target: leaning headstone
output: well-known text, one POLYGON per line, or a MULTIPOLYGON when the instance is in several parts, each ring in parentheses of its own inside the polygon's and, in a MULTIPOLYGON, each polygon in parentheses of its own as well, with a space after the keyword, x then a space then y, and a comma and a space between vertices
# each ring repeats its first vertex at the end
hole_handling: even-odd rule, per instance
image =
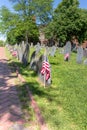
POLYGON ((81 62, 82 64, 83 52, 83 48, 82 47, 78 47, 77 52, 76 62, 80 64, 81 62))
POLYGON ((22 59, 22 63, 25 65, 29 64, 28 63, 29 55, 29 48, 30 50, 28 42, 25 47, 25 48, 22 59))
POLYGON ((56 46, 52 46, 51 49, 50 55, 53 56, 55 55, 56 50, 56 46))
POLYGON ((34 51, 31 55, 30 59, 30 63, 29 68, 35 71, 37 70, 37 61, 36 54, 37 56, 36 51, 34 51))

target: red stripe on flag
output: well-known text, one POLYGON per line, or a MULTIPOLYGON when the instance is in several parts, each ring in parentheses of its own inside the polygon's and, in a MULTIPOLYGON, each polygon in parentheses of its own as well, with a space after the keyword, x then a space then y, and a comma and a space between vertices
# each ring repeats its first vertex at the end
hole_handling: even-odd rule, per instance
POLYGON ((46 82, 50 77, 50 65, 47 61, 43 61, 41 72, 42 75, 46 74, 46 82))

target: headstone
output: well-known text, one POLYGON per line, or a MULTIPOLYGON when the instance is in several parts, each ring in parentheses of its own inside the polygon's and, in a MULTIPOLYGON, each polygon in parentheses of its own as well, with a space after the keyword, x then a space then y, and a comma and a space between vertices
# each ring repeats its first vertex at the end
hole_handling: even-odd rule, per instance
POLYGON ((77 52, 76 62, 80 64, 81 62, 82 64, 83 52, 83 48, 82 47, 78 47, 77 52))
POLYGON ((73 43, 71 47, 71 51, 73 52, 77 52, 77 47, 75 43, 73 43))
POLYGON ((64 60, 67 61, 70 59, 71 49, 71 42, 69 41, 67 42, 66 43, 66 44, 64 48, 64 60))
MULTIPOLYGON (((39 73, 39 77, 42 83, 46 86, 51 85, 51 66, 48 61, 48 58, 44 55, 40 58, 42 58, 41 61, 40 67, 39 71, 40 69, 39 73), (42 60, 43 60, 43 61, 42 62, 42 60), (41 65, 42 65, 42 66, 41 67, 41 65)), ((40 61, 39 60, 39 62, 40 62, 40 61)))
POLYGON ((83 63, 85 65, 87 65, 87 59, 85 59, 83 63))
POLYGON ((41 47, 39 41, 35 47, 36 54, 38 54, 40 51, 41 47))
POLYGON ((59 52, 60 54, 64 54, 64 48, 59 48, 59 52))
POLYGON ((51 49, 50 55, 53 56, 55 55, 56 50, 56 46, 52 46, 51 49))
POLYGON ((18 47, 17 42, 14 46, 14 50, 17 50, 18 47))
POLYGON ((42 66, 42 63, 44 59, 44 55, 41 55, 38 60, 37 63, 37 72, 39 76, 42 66))
POLYGON ((68 43, 67 41, 64 49, 64 52, 65 54, 68 53, 70 54, 71 52, 71 42, 69 40, 68 43))
POLYGON ((34 51, 31 56, 30 61, 30 63, 29 68, 35 71, 36 71, 37 67, 36 63, 37 65, 36 55, 36 51, 34 51))
POLYGON ((22 59, 22 63, 25 65, 29 64, 28 63, 29 57, 29 48, 30 50, 28 42, 25 47, 25 48, 22 59))
POLYGON ((23 41, 22 40, 21 47, 23 54, 26 48, 26 43, 23 41))
POLYGON ((84 48, 83 51, 83 56, 86 57, 87 57, 87 48, 84 48))
POLYGON ((18 52, 18 58, 21 63, 22 61, 23 53, 21 48, 20 43, 17 50, 18 52))
POLYGON ((33 43, 32 41, 30 47, 33 47, 33 43))
POLYGON ((51 52, 51 48, 47 46, 46 47, 47 56, 49 56, 51 52))

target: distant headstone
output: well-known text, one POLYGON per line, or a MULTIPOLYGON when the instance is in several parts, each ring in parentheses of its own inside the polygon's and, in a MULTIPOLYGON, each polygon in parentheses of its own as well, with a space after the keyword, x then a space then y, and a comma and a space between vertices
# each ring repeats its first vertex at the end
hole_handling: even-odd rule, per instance
POLYGON ((87 59, 85 59, 83 63, 85 65, 87 65, 87 59))
POLYGON ((69 41, 67 42, 66 43, 64 50, 64 54, 65 54, 69 53, 70 55, 71 51, 71 42, 69 41))
POLYGON ((64 54, 64 48, 59 48, 59 52, 60 54, 64 54))
POLYGON ((55 55, 56 50, 56 46, 52 46, 51 49, 50 55, 53 56, 55 55))
POLYGON ((51 52, 51 48, 47 46, 46 47, 47 56, 49 56, 51 52))
POLYGON ((17 42, 14 46, 14 50, 17 50, 18 47, 17 42))
POLYGON ((86 57, 87 57, 87 48, 84 48, 83 51, 83 56, 86 57))
POLYGON ((35 47, 36 54, 38 54, 40 51, 41 47, 39 41, 35 47))
POLYGON ((70 59, 71 49, 71 42, 69 41, 67 42, 66 43, 66 44, 64 48, 64 60, 67 61, 70 59))
POLYGON ((26 48, 26 43, 23 41, 22 40, 21 47, 23 54, 26 48))
POLYGON ((17 52, 18 50, 18 58, 20 62, 22 62, 23 52, 21 48, 21 45, 19 43, 18 47, 17 52))
POLYGON ((83 52, 83 48, 82 47, 78 47, 77 52, 76 62, 80 64, 81 62, 82 64, 83 52))
POLYGON ((30 47, 33 47, 33 42, 31 42, 30 47))

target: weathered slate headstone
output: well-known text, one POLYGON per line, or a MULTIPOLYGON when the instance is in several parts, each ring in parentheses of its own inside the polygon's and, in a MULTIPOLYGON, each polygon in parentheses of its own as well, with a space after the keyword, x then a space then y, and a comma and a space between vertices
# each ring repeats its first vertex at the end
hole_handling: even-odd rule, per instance
POLYGON ((51 65, 49 64, 47 56, 43 55, 39 58, 41 58, 39 61, 40 64, 39 68, 39 77, 42 83, 46 86, 50 85, 51 83, 51 65), (41 62, 42 63, 40 63, 40 62, 41 62))
POLYGON ((56 46, 52 46, 51 49, 50 55, 53 56, 55 55, 56 50, 56 46))
POLYGON ((87 65, 87 59, 85 59, 83 63, 85 65, 87 65))
POLYGON ((17 52, 18 50, 18 58, 20 62, 22 62, 23 52, 21 48, 21 45, 19 43, 18 47, 17 52))
POLYGON ((18 47, 17 42, 14 46, 14 50, 17 50, 18 47))
POLYGON ((31 55, 30 59, 30 63, 29 68, 35 71, 36 73, 37 69, 37 58, 36 57, 37 55, 35 50, 31 55))
POLYGON ((64 48, 64 60, 67 61, 70 59, 71 49, 71 42, 69 41, 67 42, 66 43, 66 44, 64 48))
POLYGON ((22 59, 22 63, 25 65, 29 64, 28 63, 29 55, 29 48, 30 50, 29 45, 27 42, 23 55, 22 59))
POLYGON ((76 62, 80 64, 81 62, 82 64, 83 52, 83 48, 79 46, 77 50, 77 53, 76 62))
POLYGON ((64 48, 64 52, 65 54, 68 53, 70 54, 71 52, 71 42, 69 41, 67 42, 66 43, 66 44, 64 48))
POLYGON ((44 55, 41 55, 38 60, 37 63, 37 72, 39 76, 42 66, 42 63, 44 59, 44 55))
POLYGON ((48 56, 49 56, 51 52, 51 47, 46 46, 47 57, 48 56))
POLYGON ((36 54, 38 54, 39 53, 41 48, 40 43, 37 43, 37 45, 35 47, 36 54))
POLYGON ((86 57, 87 57, 87 48, 84 48, 83 51, 83 56, 86 57))
POLYGON ((73 52, 77 52, 77 47, 75 43, 73 43, 71 47, 71 51, 73 52))

